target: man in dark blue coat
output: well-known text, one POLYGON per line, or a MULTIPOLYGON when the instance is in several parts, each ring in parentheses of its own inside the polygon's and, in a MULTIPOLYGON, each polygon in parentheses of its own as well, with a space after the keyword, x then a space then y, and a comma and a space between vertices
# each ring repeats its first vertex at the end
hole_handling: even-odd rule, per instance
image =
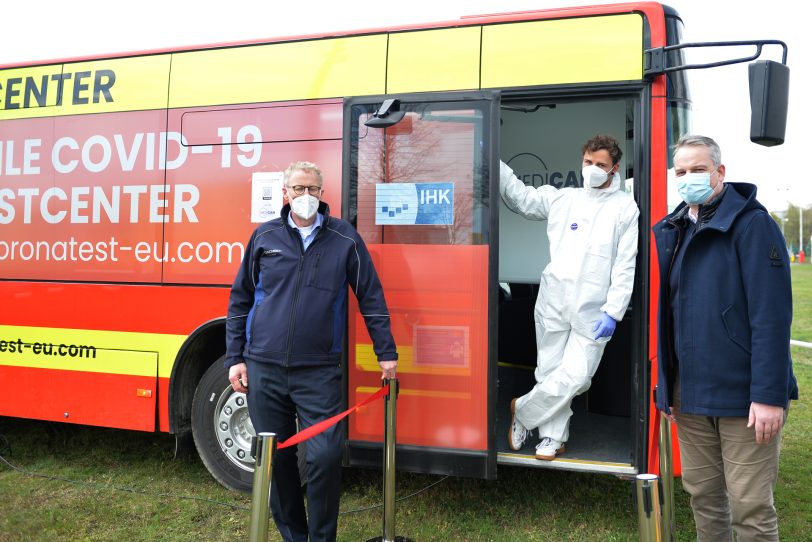
POLYGON ((740 542, 778 540, 777 517, 773 501, 773 490, 777 479, 781 431, 791 399, 798 398, 789 347, 792 307, 790 267, 785 242, 778 226, 756 198, 756 186, 742 183, 726 184, 720 148, 711 138, 685 135, 675 146, 674 165, 678 190, 684 202, 654 226, 660 273, 657 407, 677 423, 684 486, 690 495, 699 541, 731 541, 734 529, 740 542))
MULTIPOLYGON (((262 224, 253 233, 231 291, 226 331, 227 352, 225 362, 234 391, 246 393, 250 417, 256 432, 273 432, 281 442, 296 432, 296 418, 303 429, 340 413, 342 372, 340 365, 347 315, 347 285, 354 291, 384 377, 394 378, 398 358, 382 287, 364 242, 348 222, 330 217, 328 206, 319 199, 324 194, 322 174, 317 165, 307 162, 295 162, 285 171, 283 193, 288 203, 282 208, 281 217, 262 224)), ((326 542, 335 541, 339 506, 343 433, 337 425, 307 440, 308 477, 306 514, 297 464, 296 447, 279 450, 274 458, 270 510, 285 542, 326 542)))

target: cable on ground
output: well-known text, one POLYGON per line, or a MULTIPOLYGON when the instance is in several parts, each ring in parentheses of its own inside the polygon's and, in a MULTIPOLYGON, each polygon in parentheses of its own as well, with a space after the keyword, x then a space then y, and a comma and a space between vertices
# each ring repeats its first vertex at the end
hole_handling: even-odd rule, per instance
MULTIPOLYGON (((111 489, 117 491, 156 497, 199 501, 239 510, 250 510, 250 507, 202 497, 169 493, 158 493, 146 490, 77 480, 27 470, 15 465, 5 458, 5 455, 11 455, 11 447, 5 436, 0 433, 0 462, 14 471, 27 476, 62 482, 97 489, 111 489)), ((425 492, 449 478, 448 474, 422 488, 408 495, 398 498, 395 502, 401 502, 425 492)), ((372 510, 383 507, 383 503, 371 506, 339 512, 340 516, 372 510)))

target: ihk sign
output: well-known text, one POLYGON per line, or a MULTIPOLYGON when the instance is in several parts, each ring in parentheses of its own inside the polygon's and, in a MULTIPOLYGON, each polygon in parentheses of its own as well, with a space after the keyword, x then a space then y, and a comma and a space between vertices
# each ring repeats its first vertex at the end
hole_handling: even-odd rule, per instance
POLYGON ((376 185, 376 225, 451 225, 454 221, 454 183, 390 183, 376 185))

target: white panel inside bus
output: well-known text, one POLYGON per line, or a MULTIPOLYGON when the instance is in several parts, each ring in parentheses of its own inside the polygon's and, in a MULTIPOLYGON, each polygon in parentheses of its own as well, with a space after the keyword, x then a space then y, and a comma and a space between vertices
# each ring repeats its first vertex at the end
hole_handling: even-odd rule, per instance
MULTIPOLYGON (((582 145, 592 136, 600 133, 612 135, 618 140, 624 153, 621 163, 621 176, 625 179, 623 189, 633 193, 633 100, 624 99, 553 102, 535 100, 509 101, 503 98, 501 117, 501 158, 525 184, 536 186, 548 184, 558 187, 581 186, 582 145)), ((497 442, 501 462, 512 462, 506 455, 532 455, 538 435, 534 435, 519 454, 510 454, 507 444, 510 399, 528 392, 535 383, 536 350, 533 308, 538 295, 540 274, 550 259, 545 221, 532 221, 519 216, 500 201, 499 222, 499 384, 497 442)), ((560 459, 575 459, 629 465, 632 461, 633 448, 630 411, 632 386, 631 312, 628 312, 606 350, 590 390, 574 400, 567 451, 560 459)))

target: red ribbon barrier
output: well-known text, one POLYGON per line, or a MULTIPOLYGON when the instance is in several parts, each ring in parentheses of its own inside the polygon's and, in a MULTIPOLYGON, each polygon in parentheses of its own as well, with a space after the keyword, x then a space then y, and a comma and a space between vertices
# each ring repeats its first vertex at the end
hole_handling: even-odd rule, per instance
POLYGON ((317 423, 297 433, 281 443, 277 445, 277 450, 292 446, 304 441, 322 432, 336 424, 345 417, 371 402, 381 398, 389 392, 389 386, 388 384, 366 399, 347 410, 337 415, 317 423))

